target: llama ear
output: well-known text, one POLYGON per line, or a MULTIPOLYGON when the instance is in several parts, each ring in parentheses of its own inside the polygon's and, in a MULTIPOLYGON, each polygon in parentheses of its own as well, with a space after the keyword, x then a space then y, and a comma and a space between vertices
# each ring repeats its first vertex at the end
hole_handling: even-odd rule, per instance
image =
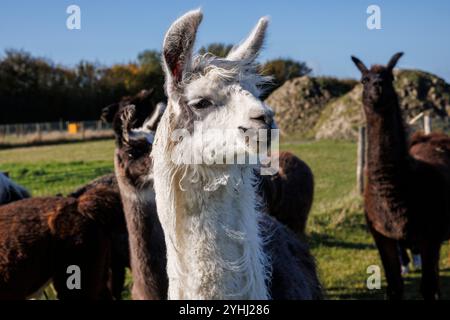
POLYGON ((269 17, 262 17, 258 22, 256 26, 246 40, 239 45, 234 47, 231 51, 227 56, 228 60, 236 61, 243 60, 254 60, 258 55, 264 43, 266 31, 268 26, 269 21, 269 17))
POLYGON ((149 88, 151 89, 144 89, 139 92, 136 96, 136 97, 142 101, 146 101, 151 99, 153 95, 154 91, 154 88, 149 88))
POLYGON ((163 46, 163 58, 166 76, 166 82, 168 90, 172 90, 172 88, 177 86, 183 80, 183 74, 189 70, 191 62, 192 51, 198 27, 202 20, 203 15, 200 10, 194 10, 185 14, 173 23, 166 34, 163 46))
POLYGON ((163 102, 159 102, 156 106, 155 110, 153 114, 149 120, 147 121, 145 125, 146 129, 150 130, 151 131, 156 131, 157 126, 161 119, 162 115, 163 115, 167 105, 163 102))
POLYGON ((351 58, 354 63, 358 69, 359 69, 362 74, 366 74, 368 71, 368 70, 364 63, 359 59, 354 56, 351 56, 351 58))
POLYGON ((392 71, 396 65, 399 59, 402 57, 404 53, 402 52, 397 52, 399 53, 394 54, 390 60, 387 65, 387 68, 392 71))
POLYGON ((129 132, 131 131, 136 112, 136 107, 133 105, 129 105, 125 107, 124 107, 120 115, 120 133, 124 142, 129 142, 129 132))
POLYGON ((112 123, 116 114, 119 109, 119 103, 114 103, 105 107, 102 109, 100 118, 103 122, 108 123, 112 123))

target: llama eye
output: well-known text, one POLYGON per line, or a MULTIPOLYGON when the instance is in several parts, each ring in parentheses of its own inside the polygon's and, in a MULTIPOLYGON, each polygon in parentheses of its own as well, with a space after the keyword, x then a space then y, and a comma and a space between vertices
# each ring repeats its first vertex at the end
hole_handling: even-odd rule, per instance
POLYGON ((193 101, 188 105, 190 106, 197 109, 204 109, 209 107, 213 105, 213 103, 209 100, 204 98, 200 98, 202 99, 198 99, 193 101))
POLYGON ((364 79, 363 77, 361 82, 364 84, 368 83, 368 81, 369 81, 367 77, 364 77, 364 79))

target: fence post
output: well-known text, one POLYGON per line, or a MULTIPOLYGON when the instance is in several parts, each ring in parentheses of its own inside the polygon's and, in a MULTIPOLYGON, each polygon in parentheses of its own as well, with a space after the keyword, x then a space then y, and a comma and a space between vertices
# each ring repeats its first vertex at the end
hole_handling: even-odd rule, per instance
POLYGON ((424 133, 426 134, 430 134, 432 130, 432 122, 431 118, 429 114, 425 114, 424 119, 424 133))
POLYGON ((41 125, 40 123, 36 123, 37 139, 40 142, 42 140, 42 136, 41 125))
POLYGON ((358 138, 357 161, 357 188, 359 193, 363 195, 364 189, 364 185, 365 181, 364 176, 364 172, 366 157, 366 127, 364 126, 359 127, 358 138))
POLYGON ((81 128, 82 141, 83 140, 85 140, 85 126, 84 122, 80 122, 81 128))

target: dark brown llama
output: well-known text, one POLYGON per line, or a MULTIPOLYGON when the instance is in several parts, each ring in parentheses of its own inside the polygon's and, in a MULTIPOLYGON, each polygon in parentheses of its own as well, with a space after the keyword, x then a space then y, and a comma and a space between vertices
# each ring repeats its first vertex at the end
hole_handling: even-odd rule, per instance
POLYGON ((304 236, 308 217, 313 202, 314 192, 314 177, 312 172, 308 165, 290 152, 281 152, 279 156, 279 169, 278 173, 272 176, 261 176, 261 184, 260 191, 263 201, 267 208, 267 212, 300 236, 304 236))
POLYGON ((120 109, 124 107, 129 105, 133 105, 137 106, 137 112, 141 112, 143 114, 138 114, 136 118, 140 120, 137 121, 144 121, 148 115, 148 112, 153 110, 157 103, 153 98, 154 88, 150 88, 148 89, 143 89, 137 94, 133 96, 126 96, 122 97, 120 101, 109 105, 102 109, 101 119, 108 123, 113 123, 115 115, 119 112, 120 109))
POLYGON ((0 300, 7 299, 25 299, 36 293, 52 280, 59 299, 112 299, 108 284, 111 249, 111 235, 118 224, 117 220, 121 213, 121 205, 118 193, 102 186, 90 189, 77 198, 71 197, 43 197, 20 200, 0 207, 0 300), (75 265, 81 268, 81 289, 68 289, 66 282, 69 276, 67 269, 70 265, 75 265))
MULTIPOLYGON (((111 253, 110 274, 109 283, 108 285, 115 300, 121 300, 125 283, 126 267, 130 268, 129 259, 128 236, 125 219, 121 203, 121 201, 114 219, 114 224, 111 228, 111 253)), ((94 189, 106 188, 113 194, 120 199, 120 192, 114 172, 100 177, 81 187, 68 195, 70 197, 79 198, 89 191, 94 189)), ((105 209, 98 208, 99 212, 105 209)))
POLYGON ((363 92, 363 107, 367 122, 368 142, 367 185, 365 189, 365 212, 368 225, 379 251, 388 283, 387 295, 391 299, 399 299, 403 297, 403 282, 397 248, 398 241, 403 241, 409 246, 418 246, 422 259, 422 272, 421 293, 425 299, 434 299, 439 297, 439 255, 441 243, 450 237, 449 183, 446 178, 450 169, 448 164, 436 165, 436 161, 425 161, 425 158, 432 159, 439 158, 440 151, 435 148, 423 147, 425 156, 421 159, 418 152, 409 152, 407 139, 397 95, 393 86, 393 69, 403 53, 396 53, 386 66, 374 65, 370 70, 356 57, 351 58, 362 74, 363 92))
POLYGON ((166 252, 163 232, 156 211, 155 196, 153 188, 153 178, 151 174, 152 162, 150 156, 154 132, 165 107, 162 103, 158 104, 155 111, 153 106, 146 103, 140 103, 135 105, 125 107, 121 106, 117 109, 110 109, 109 112, 113 112, 113 127, 116 135, 115 172, 121 195, 128 231, 130 263, 133 279, 132 298, 136 300, 143 300, 166 299, 167 295, 168 281, 166 271, 166 252))
POLYGON ((411 139, 410 152, 415 158, 424 162, 435 165, 442 170, 442 174, 450 181, 450 172, 448 169, 450 166, 450 137, 443 133, 436 132, 426 135, 420 132, 413 134, 411 139))

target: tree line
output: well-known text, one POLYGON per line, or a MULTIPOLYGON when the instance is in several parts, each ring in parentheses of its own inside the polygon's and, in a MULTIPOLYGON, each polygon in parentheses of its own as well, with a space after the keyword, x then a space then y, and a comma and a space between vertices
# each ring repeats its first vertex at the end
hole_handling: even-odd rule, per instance
MULTIPOLYGON (((134 61, 126 64, 117 64, 110 66, 104 66, 85 61, 80 62, 71 68, 57 64, 48 59, 33 56, 28 52, 16 50, 6 50, 0 61, 0 123, 14 123, 93 120, 99 119, 102 108, 119 100, 124 96, 133 95, 143 89, 154 88, 154 97, 158 100, 165 100, 163 85, 165 80, 160 60, 160 52, 153 50, 148 50, 140 53, 134 61)), ((273 76, 273 81, 267 89, 266 96, 289 79, 308 74, 312 71, 305 63, 288 59, 277 59, 268 61, 260 66, 262 74, 273 76)), ((228 45, 215 43, 200 49, 200 53, 210 52, 221 57, 225 56, 232 47, 228 45)))

